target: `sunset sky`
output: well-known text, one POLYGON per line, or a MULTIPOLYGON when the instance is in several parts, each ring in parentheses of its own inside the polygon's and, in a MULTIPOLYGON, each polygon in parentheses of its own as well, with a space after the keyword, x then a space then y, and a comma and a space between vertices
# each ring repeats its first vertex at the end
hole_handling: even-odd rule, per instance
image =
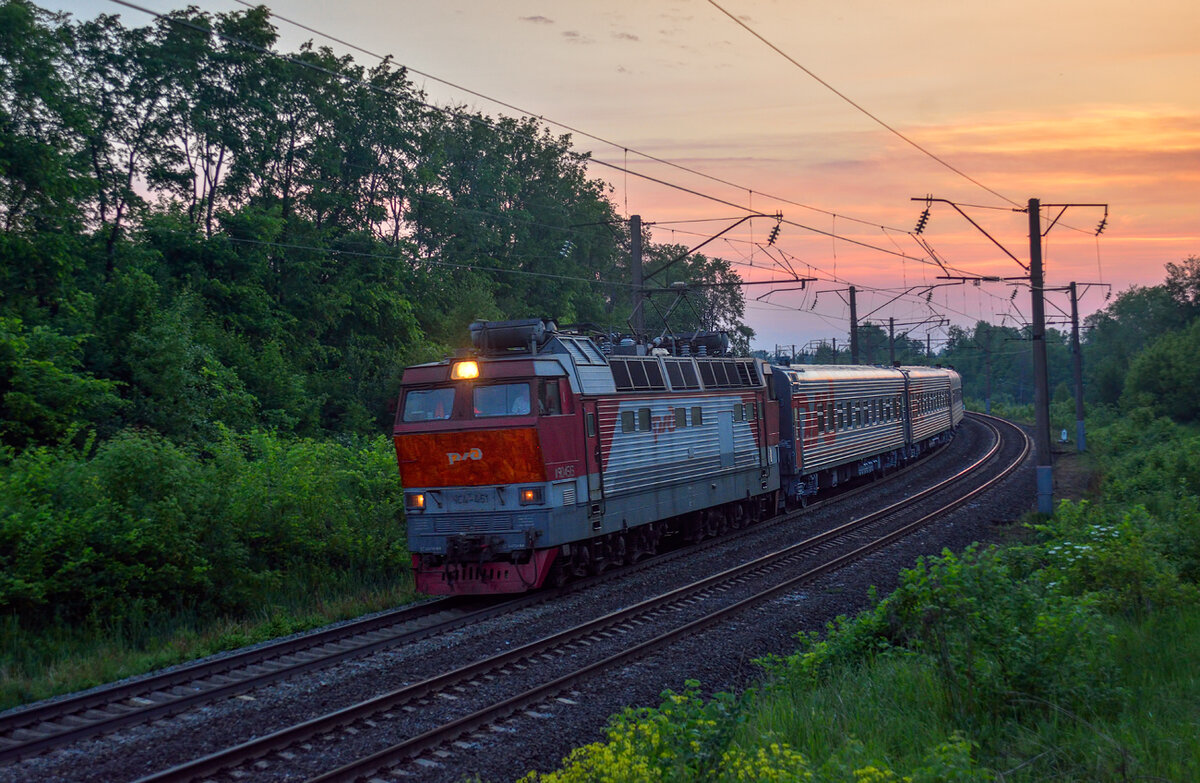
MULTIPOLYGON (((934 284, 943 273, 909 235, 929 195, 969 205, 963 209, 1022 262, 1029 258, 1028 217, 1011 210, 1036 196, 1044 203, 1108 203, 1107 229, 1095 238, 1103 208, 1071 208, 1047 235, 1047 284, 1109 283, 1115 290, 1162 281, 1164 264, 1200 253, 1200 7, 1194 0, 1006 2, 923 0, 917 2, 760 0, 591 1, 468 0, 360 1, 275 0, 273 12, 420 71, 541 116, 557 134, 572 128, 576 148, 604 162, 678 186, 673 188, 596 164, 592 174, 609 182, 618 211, 655 224, 654 240, 694 246, 752 210, 785 216, 777 246, 797 273, 822 279, 804 290, 767 294, 770 286, 747 287, 747 320, 759 333, 755 348, 847 335, 849 310, 834 288, 859 287, 858 315, 913 324, 939 312, 964 326, 979 319, 1016 325, 1029 317, 1029 291, 1000 284, 946 286, 884 304, 907 288, 934 284), (710 178, 647 159, 645 154, 705 174, 710 178)), ((1023 269, 948 205, 935 203, 924 237, 953 272, 1014 277, 1023 269)), ((790 275, 760 248, 775 221, 756 219, 700 251, 732 261, 748 281, 790 275)), ((463 104, 489 114, 517 112, 414 72, 412 78, 437 103, 463 104)), ((59 0, 46 6, 85 18, 117 12, 132 26, 150 22, 145 14, 102 0, 59 0)), ((277 19, 283 51, 309 39, 371 65, 371 57, 277 19)), ((1104 289, 1092 288, 1080 304, 1085 314, 1104 305, 1104 289)), ((209 12, 242 8, 230 0, 195 3, 209 12)), ((1067 308, 1065 294, 1049 294, 1048 315, 1067 308)), ((164 12, 184 4, 144 0, 145 7, 164 12)))

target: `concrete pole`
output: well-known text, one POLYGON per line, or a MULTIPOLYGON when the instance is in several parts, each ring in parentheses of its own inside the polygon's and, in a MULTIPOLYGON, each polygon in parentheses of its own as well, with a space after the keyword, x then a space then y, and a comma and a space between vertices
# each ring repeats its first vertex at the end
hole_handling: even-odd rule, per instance
POLYGON ((1032 338, 1035 396, 1035 439, 1037 487, 1037 508, 1039 513, 1048 514, 1053 513, 1053 475, 1048 406, 1049 401, 1044 306, 1044 282, 1041 243, 1040 216, 1040 201, 1032 197, 1028 203, 1030 242, 1030 273, 1032 304, 1032 338))
POLYGON ((1075 391, 1076 434, 1077 452, 1082 453, 1086 450, 1086 439, 1084 413, 1082 367, 1082 358, 1079 334, 1079 323, 1077 299, 1077 286, 1075 282, 1071 282, 1069 286, 1072 328, 1071 339, 1073 358, 1073 368, 1075 391))
POLYGON ((849 286, 849 293, 850 321, 850 341, 851 365, 857 365, 860 363, 859 342, 857 328, 856 290, 854 286, 849 286))
POLYGON ((894 317, 889 317, 889 365, 894 367, 896 362, 895 355, 894 321, 894 317))
POLYGON ((629 220, 631 236, 631 255, 630 259, 632 278, 632 312, 631 325, 635 333, 635 339, 641 336, 644 332, 644 316, 643 309, 644 287, 642 257, 642 224, 640 215, 632 215, 629 220))

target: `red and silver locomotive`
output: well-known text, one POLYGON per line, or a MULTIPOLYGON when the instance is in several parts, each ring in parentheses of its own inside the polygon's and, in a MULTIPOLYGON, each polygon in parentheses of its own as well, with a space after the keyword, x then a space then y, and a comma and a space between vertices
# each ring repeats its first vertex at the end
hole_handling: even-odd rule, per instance
POLYGON ((418 590, 432 595, 521 592, 655 553, 665 537, 696 541, 774 514, 788 499, 801 504, 823 488, 894 466, 948 439, 962 417, 961 378, 951 370, 921 367, 774 366, 762 360, 730 357, 724 334, 670 335, 651 348, 557 330, 552 321, 534 320, 471 324, 474 350, 449 360, 407 368, 393 435, 405 494, 409 544, 418 590))
POLYGON ((660 347, 646 356, 641 346, 608 346, 607 353, 587 335, 558 332, 552 322, 530 321, 472 324, 473 354, 406 369, 394 436, 406 501, 409 544, 419 591, 434 594, 522 591, 653 553, 665 535, 700 538, 775 511, 778 488, 778 418, 769 364, 759 360, 726 358, 723 334, 671 340, 672 351, 660 347))

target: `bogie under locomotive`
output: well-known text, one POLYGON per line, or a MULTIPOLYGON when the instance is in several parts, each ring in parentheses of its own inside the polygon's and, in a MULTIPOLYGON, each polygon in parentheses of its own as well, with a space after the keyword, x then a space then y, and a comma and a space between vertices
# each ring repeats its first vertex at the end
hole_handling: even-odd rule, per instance
POLYGON ((409 544, 419 591, 435 595, 522 592, 653 554, 665 538, 700 540, 775 513, 786 499, 802 503, 817 491, 870 469, 883 469, 946 439, 962 416, 961 385, 955 372, 930 368, 778 367, 761 360, 727 357, 727 343, 710 334, 668 339, 654 348, 598 342, 583 334, 558 331, 552 322, 532 320, 471 325, 474 351, 455 358, 406 369, 393 437, 405 492, 409 544))

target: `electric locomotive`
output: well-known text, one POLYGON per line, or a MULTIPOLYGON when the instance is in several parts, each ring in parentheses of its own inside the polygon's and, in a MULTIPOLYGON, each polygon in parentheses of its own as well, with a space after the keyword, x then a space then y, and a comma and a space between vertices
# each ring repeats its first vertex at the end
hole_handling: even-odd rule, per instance
POLYGON ((409 543, 418 591, 430 594, 476 594, 526 591, 654 553, 665 536, 697 540, 775 512, 779 502, 779 414, 772 366, 761 360, 728 357, 728 337, 711 333, 667 336, 651 346, 558 330, 551 320, 472 323, 472 350, 450 359, 405 369, 393 435, 404 489, 409 543))

